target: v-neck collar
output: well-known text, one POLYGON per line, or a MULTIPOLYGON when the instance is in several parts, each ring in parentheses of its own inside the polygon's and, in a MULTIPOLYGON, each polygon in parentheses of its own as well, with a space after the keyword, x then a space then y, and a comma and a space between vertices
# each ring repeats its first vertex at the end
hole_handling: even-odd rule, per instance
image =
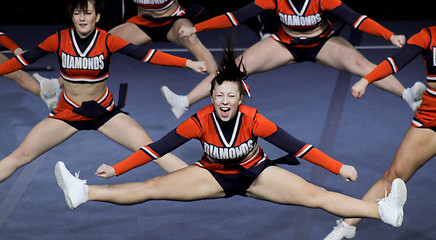
POLYGON ((294 12, 299 16, 303 16, 307 9, 309 4, 310 0, 305 0, 303 5, 301 9, 300 8, 300 12, 297 8, 293 3, 292 0, 288 0, 288 2, 294 12))
POLYGON ((234 143, 236 136, 238 132, 240 122, 241 112, 238 111, 232 134, 232 136, 229 142, 227 140, 224 135, 220 125, 218 121, 214 112, 212 112, 213 119, 217 130, 221 140, 225 147, 232 147, 234 143))
MULTIPOLYGON (((94 30, 94 34, 92 37, 92 42, 91 40, 84 52, 82 52, 77 42, 76 37, 78 37, 78 36, 75 31, 73 27, 71 30, 71 34, 74 47, 75 48, 77 52, 80 57, 86 57, 92 47, 93 47, 97 37, 98 33, 98 31, 96 30, 94 30)), ((87 38, 92 36, 91 35, 87 37, 87 38)))

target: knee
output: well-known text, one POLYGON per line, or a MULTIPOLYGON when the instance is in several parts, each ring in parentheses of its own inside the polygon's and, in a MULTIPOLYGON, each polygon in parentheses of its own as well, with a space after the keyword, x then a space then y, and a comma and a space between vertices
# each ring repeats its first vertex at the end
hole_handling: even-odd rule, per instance
POLYGON ((144 197, 148 200, 158 199, 162 199, 162 190, 161 192, 162 187, 159 186, 159 181, 160 177, 156 177, 158 178, 147 179, 149 180, 144 181, 138 189, 137 189, 140 194, 144 194, 145 195, 144 197))
POLYGON ((17 168, 21 167, 29 163, 34 160, 34 158, 32 154, 24 149, 19 148, 9 155, 7 159, 11 161, 9 162, 17 168))
POLYGON ((362 69, 363 72, 368 73, 372 71, 375 67, 375 65, 367 60, 367 59, 363 57, 359 57, 354 60, 354 64, 358 69, 362 69))
POLYGON ((323 206, 321 205, 327 201, 323 200, 325 199, 325 196, 327 196, 329 192, 324 188, 316 186, 314 186, 306 195, 304 198, 303 202, 305 206, 312 208, 319 208, 323 206))
MULTIPOLYGON (((387 185, 390 185, 394 179, 399 178, 403 178, 399 175, 402 175, 394 168, 390 167, 384 174, 380 181, 384 182, 386 186, 387 185)), ((405 180, 404 178, 403 180, 405 180)))

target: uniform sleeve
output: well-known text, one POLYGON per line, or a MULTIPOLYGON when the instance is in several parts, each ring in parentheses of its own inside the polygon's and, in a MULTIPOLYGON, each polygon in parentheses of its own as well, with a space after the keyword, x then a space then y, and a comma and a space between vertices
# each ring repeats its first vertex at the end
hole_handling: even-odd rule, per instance
POLYGON ((362 31, 369 34, 381 37, 389 41, 391 37, 394 33, 384 27, 370 18, 365 15, 356 12, 344 3, 338 0, 321 0, 321 9, 327 10, 331 12, 353 26, 354 28, 362 31))
POLYGON ((22 54, 15 57, 0 65, 0 75, 7 74, 20 69, 33 63, 44 56, 52 52, 56 51, 57 47, 57 33, 48 38, 37 47, 30 49, 22 54))
POLYGON ((128 42, 121 38, 113 35, 108 35, 108 45, 111 52, 119 52, 134 58, 143 62, 152 64, 157 65, 168 66, 172 66, 186 68, 187 58, 183 58, 179 57, 159 51, 155 49, 151 49, 141 46, 137 46, 128 42))
POLYGON ((222 29, 237 26, 242 23, 251 18, 254 17, 268 9, 269 4, 263 4, 262 6, 256 5, 265 2, 269 2, 264 0, 256 0, 256 2, 253 2, 235 11, 226 13, 215 17, 195 25, 194 26, 197 32, 201 32, 209 30, 222 29))
POLYGON ((43 50, 47 52, 55 52, 58 50, 59 46, 59 33, 55 33, 57 34, 54 34, 45 39, 38 47, 43 50))
POLYGON ((258 113, 256 117, 258 123, 253 132, 258 136, 263 135, 263 138, 267 141, 281 149, 296 157, 298 157, 320 166, 330 171, 335 174, 339 174, 339 172, 343 164, 332 158, 326 154, 309 144, 304 143, 288 133, 258 113), (259 130, 263 128, 268 130, 259 130), (274 131, 272 130, 277 129, 274 131))
POLYGON ((153 160, 155 160, 172 151, 178 147, 182 145, 191 139, 201 137, 201 132, 198 125, 193 117, 191 117, 180 125, 175 129, 157 141, 150 144, 141 148, 129 157, 113 166, 115 170, 117 176, 118 176, 132 169, 143 165, 153 160))
POLYGON ((0 44, 7 48, 11 51, 14 52, 15 50, 16 49, 20 47, 13 41, 2 32, 0 30, 0 44))
POLYGON ((118 176, 137 167, 144 165, 150 161, 155 160, 172 151, 178 147, 190 140, 183 137, 176 133, 176 130, 173 130, 159 140, 141 148, 129 157, 113 166, 115 170, 117 176, 118 176))
POLYGON ((376 81, 384 78, 399 71, 425 50, 430 43, 430 37, 429 32, 425 29, 420 32, 412 36, 402 48, 394 55, 388 58, 381 63, 372 71, 364 77, 370 84, 376 81))

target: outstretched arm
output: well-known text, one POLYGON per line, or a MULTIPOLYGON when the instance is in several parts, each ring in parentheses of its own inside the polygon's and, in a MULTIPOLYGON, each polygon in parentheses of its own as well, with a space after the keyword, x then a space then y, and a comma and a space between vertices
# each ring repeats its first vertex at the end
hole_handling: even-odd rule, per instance
POLYGON ((254 2, 253 2, 235 11, 226 13, 196 24, 192 27, 182 26, 179 31, 179 35, 183 37, 188 37, 196 33, 196 32, 200 32, 210 30, 221 29, 238 26, 239 24, 244 22, 249 19, 261 13, 267 9, 274 9, 275 6, 271 5, 272 6, 259 6, 254 2))
MULTIPOLYGON (((120 38, 115 36, 116 37, 112 37, 112 44, 118 44, 122 46, 118 51, 122 53, 137 59, 144 62, 157 65, 168 66, 180 67, 185 68, 187 67, 199 73, 203 73, 207 72, 207 68, 205 62, 201 61, 193 61, 189 59, 176 56, 166 53, 160 51, 155 49, 148 49, 141 46, 137 46, 127 42, 120 38)), ((117 51, 116 48, 112 51, 117 51)))
POLYGON ((375 69, 368 74, 362 78, 352 86, 351 91, 352 95, 356 98, 361 98, 364 94, 368 85, 376 81, 384 78, 399 71, 422 52, 425 49, 417 45, 408 43, 400 49, 400 51, 391 57, 389 57, 378 65, 375 69))
POLYGON ((323 9, 330 11, 337 16, 341 18, 346 22, 350 24, 356 29, 360 30, 366 33, 384 38, 389 41, 394 45, 401 47, 405 44, 406 39, 404 35, 396 35, 391 31, 387 29, 372 19, 355 11, 349 7, 345 3, 337 1, 324 2, 323 9))
POLYGON ((173 130, 165 136, 159 140, 141 148, 137 151, 124 160, 118 163, 111 167, 105 164, 101 165, 97 170, 95 174, 100 177, 107 178, 120 175, 135 168, 146 164, 153 160, 155 160, 170 152, 179 146, 190 140, 177 134, 176 130, 173 130))
POLYGON ((118 176, 132 169, 143 165, 151 161, 159 158, 175 149, 188 141, 193 138, 199 138, 201 132, 196 122, 192 116, 184 122, 175 129, 157 141, 141 148, 133 154, 124 160, 118 163, 112 167, 104 164, 97 169, 96 175, 105 178, 109 178, 114 176, 118 176))
POLYGON ((256 127, 252 130, 255 136, 261 137, 267 141, 292 155, 303 159, 320 166, 332 172, 333 173, 341 175, 345 179, 349 179, 354 181, 357 177, 357 172, 353 171, 353 167, 345 165, 329 156, 313 146, 302 141, 296 138, 270 121, 258 112, 256 115, 256 127))

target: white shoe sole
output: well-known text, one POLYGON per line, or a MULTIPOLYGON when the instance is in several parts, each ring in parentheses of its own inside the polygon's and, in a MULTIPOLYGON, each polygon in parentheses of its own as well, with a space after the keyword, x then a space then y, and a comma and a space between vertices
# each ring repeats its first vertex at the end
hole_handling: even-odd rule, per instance
POLYGON ((423 93, 426 91, 426 85, 421 82, 417 82, 412 86, 411 90, 412 89, 413 96, 416 101, 421 100, 422 98, 423 93))
POLYGON ((62 190, 64 193, 66 202, 70 209, 74 209, 72 202, 70 198, 69 194, 67 194, 66 188, 63 175, 63 171, 62 168, 66 170, 65 164, 64 163, 59 161, 59 162, 56 163, 55 168, 55 174, 57 182, 59 186, 62 190))
POLYGON ((398 206, 400 214, 399 215, 395 222, 396 222, 395 226, 393 227, 399 227, 402 225, 404 213, 403 211, 403 207, 405 203, 407 200, 407 188, 403 180, 402 180, 398 178, 393 181, 391 191, 395 191, 398 196, 399 196, 398 201, 398 206))
POLYGON ((185 107, 180 106, 176 106, 176 104, 171 101, 169 101, 169 99, 180 98, 180 96, 171 91, 167 86, 162 86, 161 89, 161 93, 165 100, 170 106, 170 109, 176 118, 179 119, 187 110, 187 108, 185 107))

